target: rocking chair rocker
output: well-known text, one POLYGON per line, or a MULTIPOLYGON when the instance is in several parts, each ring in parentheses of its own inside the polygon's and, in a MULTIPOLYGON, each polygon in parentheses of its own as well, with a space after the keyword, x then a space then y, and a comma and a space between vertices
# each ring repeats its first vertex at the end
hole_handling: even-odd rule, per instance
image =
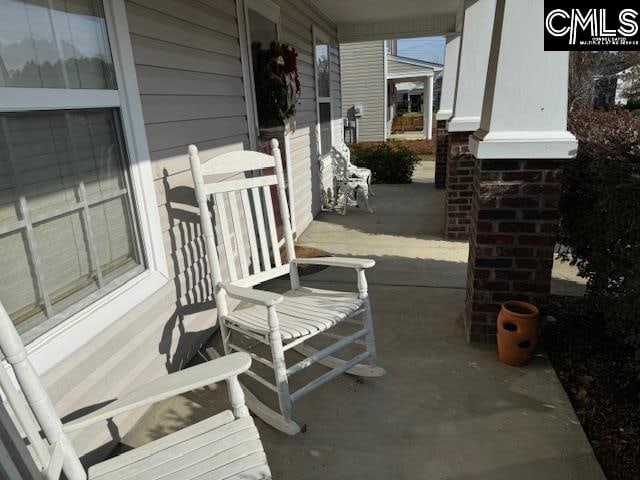
POLYGON ((253 413, 278 430, 294 436, 301 429, 292 417, 292 403, 344 372, 355 375, 377 377, 384 375, 384 370, 376 366, 376 351, 371 310, 368 296, 365 269, 373 267, 376 262, 366 259, 325 257, 310 259, 296 259, 278 140, 271 140, 272 156, 250 151, 241 151, 224 154, 201 164, 196 146, 190 145, 189 150, 191 167, 213 283, 224 353, 248 352, 256 362, 274 371, 275 385, 251 369, 244 374, 278 395, 279 412, 274 410, 261 401, 243 384, 248 407, 253 413), (357 272, 358 294, 301 287, 297 267, 301 264, 332 266, 352 269, 357 272), (289 377, 317 362, 332 369, 292 393, 289 388, 289 377), (253 289, 256 285, 286 275, 290 278, 291 289, 283 294, 253 289), (278 207, 281 218, 287 261, 281 259, 271 186, 277 187, 278 207), (262 175, 205 184, 205 176, 234 174, 261 171, 262 175), (354 343, 366 346, 363 351, 347 361, 331 355, 354 343), (304 343, 319 335, 339 340, 320 350, 304 343), (327 331, 342 322, 357 325, 357 331, 342 336, 327 331), (287 367, 284 353, 292 349, 305 356, 304 360, 287 367), (234 299, 249 304, 248 308, 229 310, 228 299, 234 299), (219 235, 215 236, 207 197, 211 197, 219 235), (218 248, 224 252, 228 281, 223 280, 218 248), (271 352, 265 359, 257 351, 265 346, 271 352), (275 170, 275 174, 264 173, 264 169, 275 170))

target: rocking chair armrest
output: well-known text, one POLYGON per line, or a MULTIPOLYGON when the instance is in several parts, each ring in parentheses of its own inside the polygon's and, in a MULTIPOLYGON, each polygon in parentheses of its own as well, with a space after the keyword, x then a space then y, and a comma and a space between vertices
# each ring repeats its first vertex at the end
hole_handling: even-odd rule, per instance
POLYGON ((279 294, 260 290, 256 290, 252 288, 242 287, 225 283, 219 286, 232 298, 250 303, 268 307, 273 306, 283 301, 283 296, 279 294))
POLYGON ((361 270, 371 268, 375 265, 375 260, 371 259, 361 258, 337 257, 317 257, 315 258, 298 258, 294 259, 294 262, 299 265, 317 265, 338 267, 345 268, 353 268, 357 270, 361 270))
POLYGON ((153 404, 163 400, 237 376, 249 369, 251 362, 250 356, 245 353, 233 353, 159 378, 146 383, 108 404, 84 416, 64 424, 63 431, 69 432, 84 428, 95 423, 109 419, 119 414, 135 409, 153 404))

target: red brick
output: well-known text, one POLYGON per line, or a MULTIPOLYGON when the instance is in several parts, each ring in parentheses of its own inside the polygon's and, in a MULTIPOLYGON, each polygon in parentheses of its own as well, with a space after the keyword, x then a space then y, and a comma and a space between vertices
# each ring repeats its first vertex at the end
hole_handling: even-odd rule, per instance
POLYGON ((509 207, 532 208, 539 208, 539 202, 538 198, 532 197, 506 197, 500 199, 500 207, 509 207))
POLYGON ((510 291, 510 286, 509 282, 503 281, 478 280, 477 280, 474 283, 474 287, 478 289, 484 290, 497 291, 510 291))
POLYGON ((484 244, 505 245, 509 245, 514 243, 514 237, 510 235, 497 235, 483 234, 477 236, 477 240, 478 244, 484 244))
POLYGON ((508 232, 514 233, 518 232, 527 233, 535 233, 536 226, 534 223, 512 222, 500 222, 498 227, 498 231, 507 233, 508 232))
POLYGON ((540 182, 542 179, 542 172, 506 172, 502 174, 503 181, 512 181, 535 182, 540 182))
POLYGON ((531 280, 535 273, 524 270, 495 270, 494 273, 496 280, 531 280))
POLYGON ((520 235, 518 238, 518 243, 521 245, 550 245, 555 244, 555 239, 553 236, 545 235, 520 235))
POLYGON ((541 282, 514 282, 513 289, 514 287, 514 291, 523 292, 545 293, 549 291, 550 285, 549 283, 541 282))
POLYGON ((491 232, 493 229, 493 222, 487 221, 478 221, 476 225, 477 231, 484 232, 491 232))
POLYGON ((504 246, 500 246, 496 248, 496 255, 503 257, 517 257, 526 258, 534 256, 534 248, 514 247, 504 246))

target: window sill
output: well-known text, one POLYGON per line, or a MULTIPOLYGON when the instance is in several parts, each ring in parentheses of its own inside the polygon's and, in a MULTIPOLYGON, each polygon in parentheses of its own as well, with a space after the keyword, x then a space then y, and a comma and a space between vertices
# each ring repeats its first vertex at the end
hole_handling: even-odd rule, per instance
POLYGON ((93 303, 89 306, 31 341, 26 347, 29 357, 37 372, 41 374, 48 370, 80 348, 117 321, 128 312, 143 302, 166 284, 169 280, 162 273, 151 271, 145 271, 127 282, 109 294, 93 303))

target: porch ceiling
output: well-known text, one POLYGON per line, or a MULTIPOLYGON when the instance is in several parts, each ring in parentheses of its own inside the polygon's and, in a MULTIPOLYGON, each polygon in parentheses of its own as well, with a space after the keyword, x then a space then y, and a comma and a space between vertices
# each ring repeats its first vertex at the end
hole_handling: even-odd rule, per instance
POLYGON ((340 42, 357 42, 361 41, 441 35, 456 30, 456 17, 461 0, 395 0, 391 2, 387 0, 312 0, 318 8, 337 24, 340 42))

